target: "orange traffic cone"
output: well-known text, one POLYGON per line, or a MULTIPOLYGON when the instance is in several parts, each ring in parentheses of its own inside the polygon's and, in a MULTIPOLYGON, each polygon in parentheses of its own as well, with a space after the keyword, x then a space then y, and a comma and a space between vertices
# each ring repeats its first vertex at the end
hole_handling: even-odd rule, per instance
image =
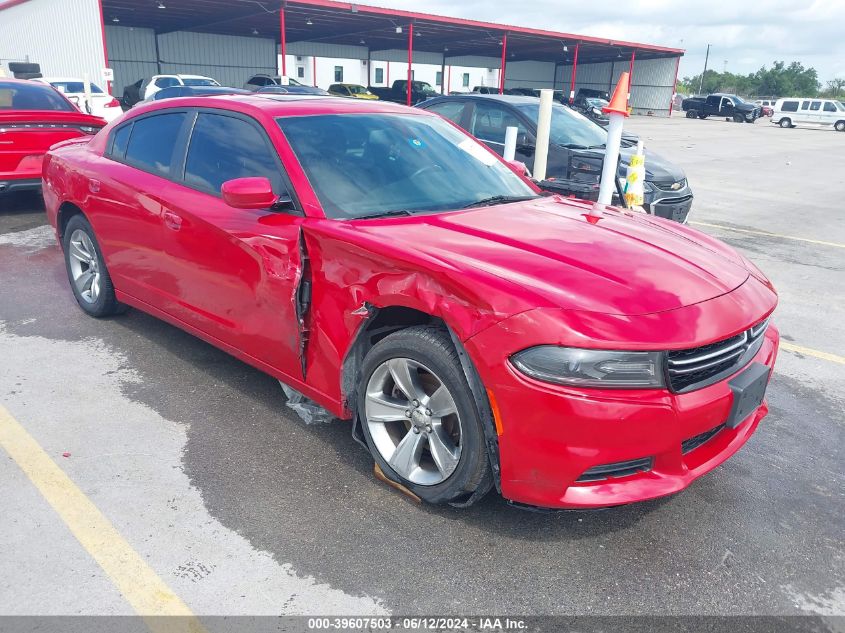
POLYGON ((601 109, 604 114, 614 113, 629 117, 627 105, 627 96, 629 92, 629 83, 630 81, 629 72, 623 72, 621 75, 609 104, 601 109))

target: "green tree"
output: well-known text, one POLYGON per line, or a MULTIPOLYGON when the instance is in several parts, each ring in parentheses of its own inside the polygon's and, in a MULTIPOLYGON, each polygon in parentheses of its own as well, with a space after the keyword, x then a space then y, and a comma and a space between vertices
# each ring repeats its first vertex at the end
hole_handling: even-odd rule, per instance
MULTIPOLYGON (((787 65, 782 61, 775 61, 770 68, 764 66, 754 73, 743 75, 728 72, 720 73, 708 68, 701 82, 701 74, 691 77, 685 77, 679 84, 679 91, 688 94, 697 94, 701 84, 701 93, 706 94, 717 92, 734 93, 744 97, 765 96, 777 97, 784 96, 814 96, 819 94, 820 86, 817 71, 813 68, 805 68, 799 61, 794 61, 787 65)), ((836 91, 845 87, 845 83, 838 85, 836 91)), ((833 89, 830 81, 827 88, 833 89)))

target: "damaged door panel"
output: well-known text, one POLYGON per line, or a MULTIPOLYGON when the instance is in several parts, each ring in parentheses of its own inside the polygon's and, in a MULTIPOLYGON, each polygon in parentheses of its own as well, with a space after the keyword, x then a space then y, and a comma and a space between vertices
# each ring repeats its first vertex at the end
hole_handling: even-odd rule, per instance
POLYGON ((310 336, 310 329, 309 325, 312 297, 312 273, 308 250, 302 231, 300 230, 298 238, 298 249, 300 266, 295 286, 294 299, 294 306, 297 324, 298 338, 298 354, 303 380, 307 379, 307 349, 310 336))

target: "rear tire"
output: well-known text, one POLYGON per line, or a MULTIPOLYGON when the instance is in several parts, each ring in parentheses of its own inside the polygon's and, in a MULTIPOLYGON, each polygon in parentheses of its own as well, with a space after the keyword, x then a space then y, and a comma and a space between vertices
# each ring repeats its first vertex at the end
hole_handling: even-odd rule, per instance
POLYGON ((375 345, 364 359, 357 391, 357 406, 365 439, 375 461, 386 475, 429 503, 463 503, 476 492, 479 499, 492 482, 481 419, 452 341, 444 329, 431 326, 415 326, 390 334, 375 345))
POLYGON ((126 311, 127 307, 117 301, 113 285, 94 231, 87 219, 82 214, 72 216, 65 228, 62 241, 68 277, 73 294, 82 310, 92 317, 99 318, 115 315, 126 311))
POLYGON ((834 126, 835 130, 841 132, 845 132, 845 120, 835 122, 834 126))
POLYGON ((703 120, 707 118, 709 116, 705 113, 699 113, 697 114, 698 118, 703 120))
POLYGON ((780 127, 783 128, 791 128, 793 127, 790 119, 788 118, 782 118, 779 122, 780 127))
POLYGON ((695 110, 688 110, 686 113, 686 118, 690 118, 691 119, 696 118, 697 114, 695 110))

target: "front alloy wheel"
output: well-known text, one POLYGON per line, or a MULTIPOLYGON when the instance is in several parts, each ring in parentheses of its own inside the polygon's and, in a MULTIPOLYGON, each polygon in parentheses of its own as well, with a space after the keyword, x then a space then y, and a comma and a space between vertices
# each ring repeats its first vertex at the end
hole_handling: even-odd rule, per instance
POLYGON ((396 473, 411 483, 428 486, 441 483, 451 476, 459 463, 461 452, 461 422, 454 399, 442 380, 430 369, 421 363, 407 358, 394 358, 380 364, 371 376, 366 389, 365 412, 369 434, 380 454, 396 473))
POLYGON ((480 499, 494 484, 485 438, 484 422, 450 334, 443 326, 421 325, 395 331, 374 344, 363 360, 356 392, 356 406, 364 437, 375 462, 388 478, 401 484, 426 502, 465 505, 480 499))

